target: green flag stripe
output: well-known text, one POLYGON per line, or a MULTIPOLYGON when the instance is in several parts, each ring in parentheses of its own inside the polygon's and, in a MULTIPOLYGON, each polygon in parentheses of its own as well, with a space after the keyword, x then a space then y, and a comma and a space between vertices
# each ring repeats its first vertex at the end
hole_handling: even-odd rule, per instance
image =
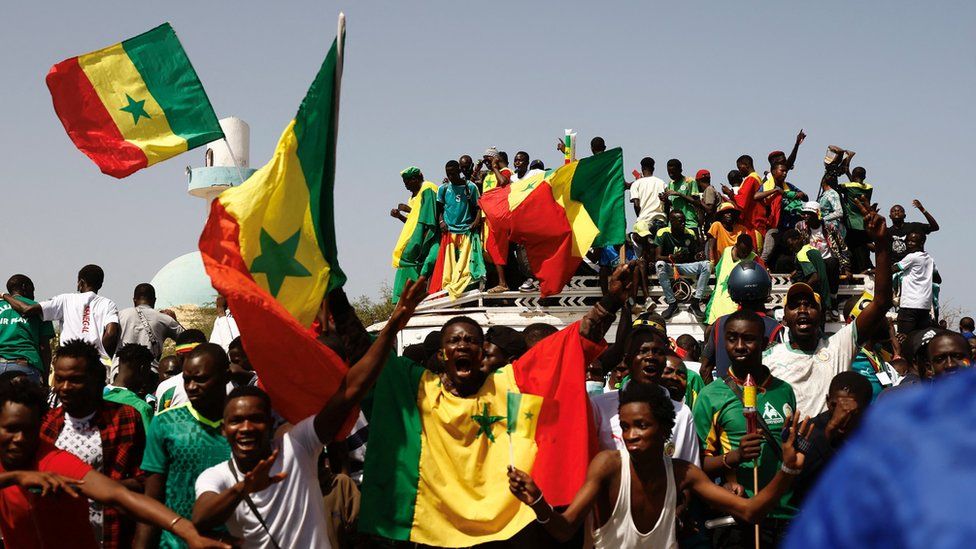
POLYGON ((224 137, 217 118, 207 95, 197 75, 172 27, 166 23, 122 43, 122 46, 145 82, 149 91, 163 110, 173 133, 187 140, 187 150, 224 137))
POLYGON ((516 431, 521 403, 521 393, 509 392, 507 394, 507 432, 510 434, 516 431))
POLYGON ((624 182, 622 149, 615 148, 579 161, 574 174, 570 194, 572 199, 581 202, 589 215, 600 231, 593 243, 593 247, 622 245, 625 241, 626 231, 626 218, 624 200, 624 182))
POLYGON ((329 290, 342 286, 347 278, 338 265, 334 220, 334 186, 336 135, 336 123, 334 111, 337 58, 337 41, 334 41, 328 54, 300 107, 295 119, 294 131, 298 141, 297 153, 309 191, 311 204, 311 214, 321 252, 331 269, 329 290))

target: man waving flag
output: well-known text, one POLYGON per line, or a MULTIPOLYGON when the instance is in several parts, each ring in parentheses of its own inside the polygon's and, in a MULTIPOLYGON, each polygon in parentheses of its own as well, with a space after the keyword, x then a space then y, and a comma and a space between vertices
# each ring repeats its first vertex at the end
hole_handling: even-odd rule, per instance
POLYGON ((200 81, 172 27, 166 23, 138 36, 100 50, 68 59, 53 66, 46 79, 56 112, 72 142, 98 165, 102 172, 117 178, 123 178, 139 170, 224 136, 213 109, 200 81))
POLYGON ((237 322, 248 357, 278 410, 293 423, 318 411, 325 397, 335 392, 347 368, 336 354, 314 339, 308 330, 329 290, 342 286, 346 279, 337 262, 333 198, 338 107, 345 19, 340 13, 339 33, 293 120, 286 126, 271 160, 240 186, 228 189, 212 202, 210 215, 199 242, 204 264, 215 288, 225 296, 237 322))

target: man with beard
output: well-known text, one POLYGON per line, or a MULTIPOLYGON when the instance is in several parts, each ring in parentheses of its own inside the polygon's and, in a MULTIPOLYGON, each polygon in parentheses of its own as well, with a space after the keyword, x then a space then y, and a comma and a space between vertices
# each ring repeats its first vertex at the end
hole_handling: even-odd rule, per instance
POLYGON ((676 525, 678 493, 687 491, 714 507, 749 523, 757 522, 765 516, 787 490, 792 478, 803 469, 804 456, 794 450, 795 433, 810 430, 806 422, 799 426, 797 417, 791 418, 790 435, 783 445, 784 463, 769 483, 752 498, 743 499, 718 486, 696 465, 668 457, 664 450, 674 419, 670 399, 653 385, 633 383, 622 391, 619 414, 625 435, 625 448, 601 451, 591 463, 585 482, 568 509, 561 513, 555 511, 530 475, 513 467, 509 473, 509 489, 519 500, 530 507, 549 533, 560 540, 568 540, 592 512, 593 542, 597 549, 647 547, 674 549, 678 547, 676 525))
POLYGON ((796 393, 798 410, 806 415, 818 415, 826 409, 826 397, 831 379, 840 372, 849 370, 859 349, 876 331, 885 327, 885 315, 892 304, 891 264, 889 256, 890 243, 884 218, 879 215, 876 208, 860 202, 866 235, 876 248, 875 296, 855 320, 827 338, 823 333, 824 310, 818 293, 806 283, 796 283, 788 290, 784 310, 784 323, 787 328, 788 340, 771 348, 764 359, 772 374, 791 384, 796 393))

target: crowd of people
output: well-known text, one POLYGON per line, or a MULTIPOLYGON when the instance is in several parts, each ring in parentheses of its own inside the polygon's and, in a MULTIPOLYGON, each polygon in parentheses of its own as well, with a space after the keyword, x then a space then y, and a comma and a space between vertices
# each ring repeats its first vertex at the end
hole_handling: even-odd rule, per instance
MULTIPOLYGON (((655 176, 655 159, 643 158, 628 191, 637 217, 627 241, 589 254, 601 273, 603 296, 591 310, 569 326, 485 327, 466 315, 452 318, 422 342, 395 353, 396 337, 426 295, 434 248, 447 236, 457 255, 459 288, 486 279, 489 292, 532 291, 537 283, 522 249, 512 245, 513 262, 488 269, 480 243, 487 230, 478 197, 546 167, 521 151, 509 167, 506 153, 491 148, 476 162, 468 155, 447 162, 442 185, 431 183, 416 166, 400 174, 412 198, 389 212, 407 225, 396 249, 395 310, 379 333, 369 334, 341 289, 333 290, 316 336, 350 366, 339 392, 324 399, 319 412, 292 425, 279 415, 246 357, 247 346, 275 344, 242 340, 223 298, 211 335, 182 325, 173 310, 156 310, 152 285, 135 285, 131 307, 123 309, 99 294, 105 274, 91 264, 79 270, 76 291, 37 302, 31 278, 13 274, 0 297, 0 529, 6 547, 320 547, 389 547, 456 538, 487 546, 702 547, 809 546, 829 540, 869 543, 870 529, 859 531, 821 510, 833 501, 855 501, 849 490, 817 481, 851 459, 845 446, 864 447, 858 428, 868 409, 899 405, 911 385, 924 385, 970 367, 976 345, 972 318, 961 319, 958 332, 940 325, 936 294, 941 280, 924 243, 939 223, 915 200, 927 223, 906 222, 903 206, 892 206, 888 221, 877 211, 864 167, 849 168, 853 152, 831 147, 816 195, 787 181, 805 136, 801 130, 790 153, 770 152, 768 173, 759 175, 750 156, 740 156, 721 189, 713 188, 708 169, 687 177, 679 159, 667 161, 668 183, 655 176), (500 408, 513 394, 542 395, 537 429, 559 427, 560 437, 515 445, 500 408), (672 286, 679 276, 693 279, 688 311, 708 326, 703 340, 668 333, 668 322, 679 310, 672 286), (791 275, 780 322, 769 308, 772 273, 791 275), (840 302, 837 290, 862 273, 872 280, 872 292, 840 302), (647 287, 660 283, 667 308, 657 313, 647 287), (444 448, 465 448, 441 461, 417 462, 444 448), (459 493, 485 494, 481 505, 464 505, 459 493), (578 464, 586 474, 550 475, 578 464), (175 352, 164 356, 166 340, 173 340, 175 352), (612 345, 604 340, 616 322, 612 345), (829 334, 828 322, 843 326, 829 334)), ((592 139, 592 154, 606 150, 603 138, 592 139)))

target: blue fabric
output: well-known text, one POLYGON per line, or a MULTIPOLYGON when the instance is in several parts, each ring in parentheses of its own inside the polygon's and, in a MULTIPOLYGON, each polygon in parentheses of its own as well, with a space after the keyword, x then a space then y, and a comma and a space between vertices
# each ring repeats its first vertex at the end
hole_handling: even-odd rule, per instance
POLYGON ((695 288, 693 294, 694 299, 702 299, 707 288, 710 274, 710 262, 706 261, 678 264, 673 265, 664 261, 657 261, 655 265, 656 270, 666 303, 671 304, 676 302, 672 287, 673 270, 676 269, 680 276, 685 276, 695 278, 695 288))
POLYGON ((933 383, 926 383, 884 396, 870 408, 860 428, 831 463, 808 498, 793 525, 784 548, 791 549, 818 547, 867 547, 936 549, 973 547, 976 539, 976 521, 972 518, 976 503, 976 380, 976 370, 969 369, 943 378, 933 383))
POLYGON ((18 372, 22 373, 36 383, 40 385, 41 383, 41 376, 37 369, 25 364, 10 362, 0 362, 0 375, 10 372, 18 372))
MULTIPOLYGON (((600 253, 599 262, 597 263, 601 266, 610 267, 615 267, 619 265, 620 261, 620 257, 618 247, 612 246, 599 247, 600 253)), ((629 262, 637 259, 635 251, 628 246, 625 249, 626 260, 629 262)))

